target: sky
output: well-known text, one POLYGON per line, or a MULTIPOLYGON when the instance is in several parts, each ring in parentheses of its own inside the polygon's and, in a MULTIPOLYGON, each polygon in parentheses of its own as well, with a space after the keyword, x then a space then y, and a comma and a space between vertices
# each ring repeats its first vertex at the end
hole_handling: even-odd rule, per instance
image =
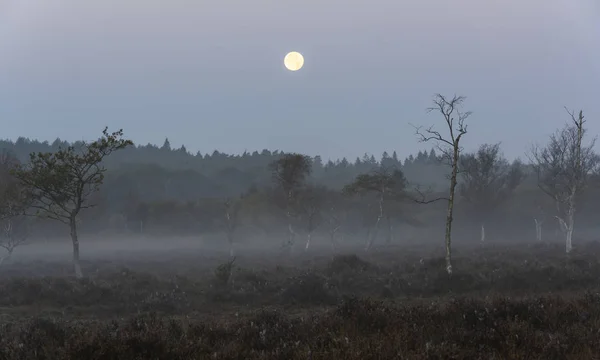
POLYGON ((570 119, 564 108, 584 111, 591 136, 600 133, 600 2, 596 0, 253 0, 0 0, 0 138, 26 137, 42 140, 94 140, 106 125, 111 130, 121 128, 133 142, 161 144, 167 136, 174 148, 183 145, 190 151, 239 153, 267 148, 305 153, 333 159, 396 151, 401 158, 434 144, 419 144, 411 123, 447 131, 440 114, 426 112, 435 94, 467 96, 463 108, 473 112, 463 144, 466 151, 475 150, 479 144, 500 142, 507 158, 521 157, 535 143, 543 144, 551 133, 570 119), (288 51, 300 51, 305 57, 305 67, 296 73, 285 70, 282 60, 288 51))

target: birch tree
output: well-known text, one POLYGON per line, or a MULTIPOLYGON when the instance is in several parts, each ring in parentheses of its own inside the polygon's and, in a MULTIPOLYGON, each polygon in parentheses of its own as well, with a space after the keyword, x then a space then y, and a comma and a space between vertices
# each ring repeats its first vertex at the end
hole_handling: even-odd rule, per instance
POLYGON ((101 162, 112 153, 133 144, 130 140, 122 139, 123 130, 109 134, 106 127, 100 139, 92 142, 80 142, 78 147, 72 145, 52 153, 31 153, 29 163, 18 165, 12 173, 26 190, 32 201, 31 207, 36 210, 36 215, 64 223, 70 228, 70 233, 73 249, 73 263, 75 275, 78 279, 83 277, 79 259, 80 255, 78 229, 79 215, 82 210, 95 206, 90 200, 91 195, 100 189, 104 179, 105 168, 101 162))
POLYGON ((548 143, 543 147, 533 146, 530 153, 530 160, 536 174, 538 186, 547 196, 551 197, 556 206, 556 213, 555 217, 558 221, 565 238, 565 250, 567 254, 571 252, 577 201, 588 185, 588 181, 594 171, 596 171, 600 162, 598 155, 594 152, 595 138, 585 144, 584 139, 586 134, 585 123, 586 123, 582 110, 578 114, 565 108, 570 117, 570 121, 561 129, 551 135, 548 143))
POLYGON ((321 226, 323 219, 323 210, 328 192, 326 188, 313 185, 303 187, 300 191, 297 198, 296 207, 297 208, 296 212, 303 221, 306 231, 306 237, 305 252, 309 249, 314 231, 321 226))
POLYGON ((459 170, 459 160, 462 149, 459 144, 462 138, 467 132, 467 125, 465 122, 472 112, 463 112, 460 110, 466 97, 454 95, 451 100, 440 94, 435 94, 433 101, 433 106, 427 109, 427 112, 439 112, 442 116, 448 133, 445 136, 433 126, 426 128, 420 126, 415 128, 416 135, 418 136, 420 142, 426 142, 433 141, 437 143, 437 149, 442 153, 442 159, 451 169, 449 177, 449 194, 447 198, 442 197, 431 200, 423 198, 417 201, 424 204, 440 200, 444 200, 448 202, 447 211, 445 233, 446 263, 446 270, 449 275, 452 275, 452 255, 451 238, 455 195, 457 184, 457 177, 459 170))
POLYGON ((284 205, 286 216, 288 220, 288 230, 289 234, 287 242, 283 247, 289 251, 295 243, 296 232, 293 224, 297 216, 295 209, 299 191, 305 186, 306 181, 312 170, 312 161, 310 157, 305 155, 294 153, 283 154, 279 159, 274 161, 269 165, 274 183, 284 195, 284 205))
POLYGON ((500 143, 491 145, 487 144, 481 145, 477 152, 463 155, 459 160, 460 173, 463 181, 459 185, 459 194, 467 201, 473 217, 478 221, 481 228, 480 244, 484 245, 486 238, 486 223, 493 215, 497 207, 510 198, 517 186, 522 182, 524 175, 521 163, 517 160, 511 164, 500 152, 500 143))
POLYGON ((388 220, 388 236, 391 237, 392 227, 391 218, 391 209, 394 204, 407 198, 405 190, 406 190, 407 182, 403 173, 399 170, 395 170, 391 171, 383 166, 378 169, 374 170, 370 173, 358 175, 353 182, 344 187, 343 192, 350 195, 358 195, 374 196, 377 203, 377 217, 373 229, 369 234, 365 247, 366 251, 370 250, 376 240, 379 230, 381 221, 386 217, 388 220))
POLYGON ((337 197, 330 196, 327 200, 325 205, 326 209, 326 218, 328 227, 327 229, 333 253, 337 251, 338 243, 338 234, 342 227, 344 219, 344 211, 342 205, 337 197))

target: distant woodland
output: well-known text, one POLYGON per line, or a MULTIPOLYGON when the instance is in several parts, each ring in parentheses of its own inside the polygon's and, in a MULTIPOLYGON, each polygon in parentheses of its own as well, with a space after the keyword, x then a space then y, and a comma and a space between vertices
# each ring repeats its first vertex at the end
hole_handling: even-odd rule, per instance
MULTIPOLYGON (((130 146, 113 154, 105 159, 106 177, 100 190, 92 196, 94 207, 81 212, 80 233, 168 235, 191 235, 212 234, 226 231, 225 203, 228 198, 240 201, 238 233, 256 236, 285 233, 286 218, 269 193, 275 186, 269 165, 285 153, 278 151, 265 150, 232 155, 215 151, 211 154, 190 154, 184 146, 174 149, 167 140, 161 146, 149 145, 130 146)), ((324 188, 333 193, 338 193, 361 174, 367 174, 381 167, 399 170, 405 175, 408 187, 418 185, 432 197, 445 192, 448 186, 449 169, 437 150, 432 151, 398 155, 395 151, 385 152, 377 157, 371 154, 352 160, 346 158, 325 162, 318 156, 311 158, 312 171, 306 181, 324 188)), ((553 203, 536 185, 535 175, 525 166, 527 177, 521 182, 512 195, 495 208, 488 226, 488 237, 501 239, 515 237, 535 240, 535 218, 541 219, 546 210, 547 236, 554 236, 559 225, 552 219, 553 203)), ((380 241, 402 241, 409 236, 443 236, 445 203, 420 204, 405 198, 400 209, 396 209, 382 227, 380 241), (391 234, 386 234, 387 229, 392 229, 391 234)), ((366 239, 377 217, 376 200, 367 198, 338 196, 337 221, 341 224, 337 236, 363 234, 366 239)), ((0 149, 15 156, 20 162, 28 162, 30 152, 53 152, 71 145, 78 146, 58 139, 51 143, 32 140, 23 137, 13 141, 0 141, 0 149)), ((456 230, 478 240, 480 230, 477 221, 473 221, 479 210, 473 209, 465 198, 457 196, 456 230)), ((589 193, 579 212, 579 227, 594 226, 600 215, 599 209, 589 193)), ((34 234, 48 236, 68 235, 68 229, 52 221, 42 221, 32 230, 34 234)), ((315 232, 329 236, 329 220, 322 214, 315 232)), ((298 233, 306 232, 304 226, 298 226, 298 233)))

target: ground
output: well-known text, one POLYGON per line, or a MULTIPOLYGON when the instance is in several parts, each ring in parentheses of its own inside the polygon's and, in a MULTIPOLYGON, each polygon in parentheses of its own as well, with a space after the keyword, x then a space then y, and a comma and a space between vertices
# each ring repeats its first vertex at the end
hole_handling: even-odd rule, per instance
POLYGON ((600 357, 600 243, 583 243, 567 258, 562 245, 491 245, 484 249, 458 246, 455 251, 454 274, 450 279, 446 273, 441 247, 411 246, 386 246, 367 253, 359 248, 347 247, 336 253, 326 247, 284 256, 274 251, 239 249, 233 265, 229 267, 228 250, 169 246, 167 241, 162 247, 138 243, 135 250, 101 251, 98 244, 82 244, 84 280, 75 280, 67 256, 59 254, 69 246, 46 245, 49 249, 34 254, 23 251, 0 268, 0 359, 392 359, 591 359, 600 357))

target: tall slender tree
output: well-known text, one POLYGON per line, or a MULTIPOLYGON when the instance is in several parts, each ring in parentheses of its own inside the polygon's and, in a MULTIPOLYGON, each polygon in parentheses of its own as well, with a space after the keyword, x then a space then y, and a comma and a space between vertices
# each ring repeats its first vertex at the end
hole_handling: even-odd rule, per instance
POLYGON ((466 97, 455 95, 451 100, 440 94, 435 94, 433 101, 433 106, 427 109, 428 112, 439 112, 442 116, 448 131, 446 137, 432 126, 424 129, 421 127, 415 127, 416 134, 421 142, 435 141, 445 163, 450 166, 451 169, 449 178, 450 182, 448 198, 439 198, 432 200, 420 199, 419 202, 424 203, 428 203, 440 200, 446 200, 448 203, 446 221, 445 237, 446 259, 446 270, 449 275, 452 275, 452 246, 451 241, 453 214, 460 155, 462 150, 460 146, 460 142, 462 138, 467 132, 467 125, 465 122, 472 112, 463 112, 460 110, 466 97))

